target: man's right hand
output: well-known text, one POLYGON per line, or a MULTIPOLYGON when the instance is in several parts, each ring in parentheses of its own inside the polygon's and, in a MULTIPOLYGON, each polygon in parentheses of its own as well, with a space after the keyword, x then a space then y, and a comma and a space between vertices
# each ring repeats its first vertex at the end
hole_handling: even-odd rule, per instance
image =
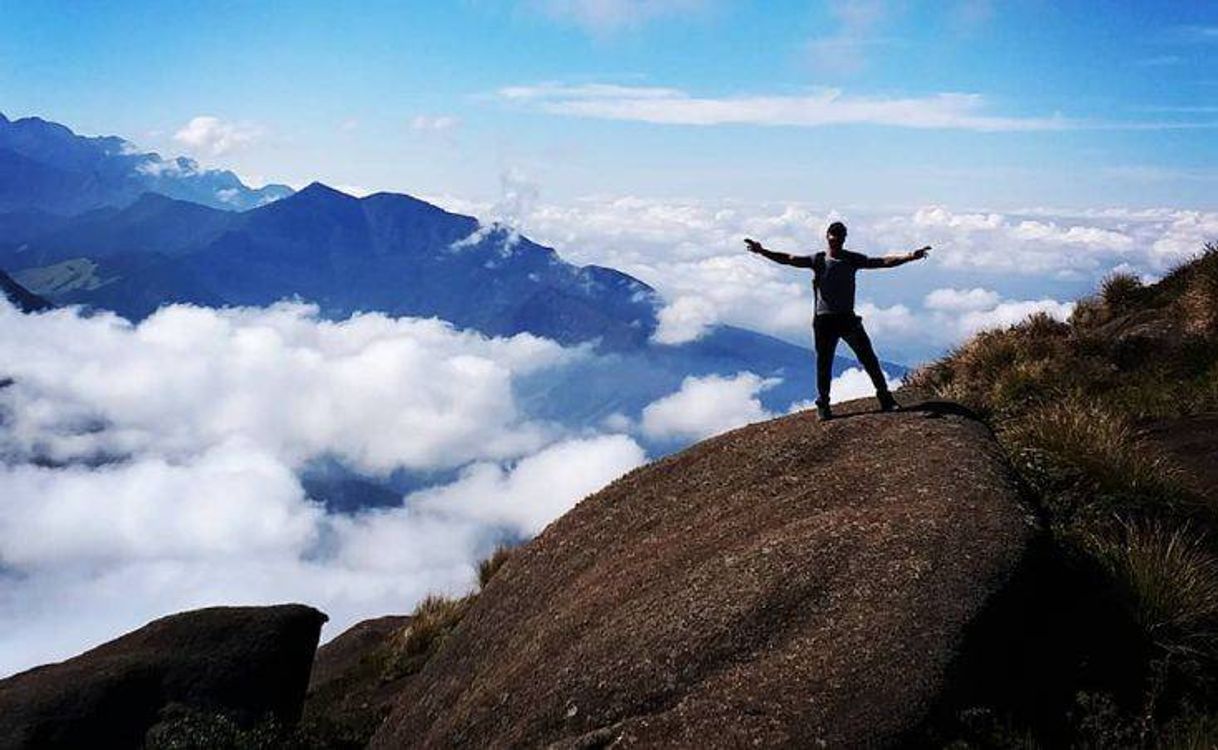
POLYGON ((760 253, 763 249, 760 243, 750 238, 745 238, 744 242, 746 246, 746 250, 753 253, 760 253))

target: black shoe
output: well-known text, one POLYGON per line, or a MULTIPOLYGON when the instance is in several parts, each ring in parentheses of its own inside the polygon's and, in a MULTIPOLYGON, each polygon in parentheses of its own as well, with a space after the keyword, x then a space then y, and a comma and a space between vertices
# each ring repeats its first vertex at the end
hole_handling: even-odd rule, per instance
POLYGON ((828 404, 817 403, 816 406, 818 417, 820 421, 830 421, 833 417, 831 410, 828 404))
POLYGON ((885 392, 877 395, 881 411, 886 412, 900 411, 902 408, 892 395, 893 394, 885 392))

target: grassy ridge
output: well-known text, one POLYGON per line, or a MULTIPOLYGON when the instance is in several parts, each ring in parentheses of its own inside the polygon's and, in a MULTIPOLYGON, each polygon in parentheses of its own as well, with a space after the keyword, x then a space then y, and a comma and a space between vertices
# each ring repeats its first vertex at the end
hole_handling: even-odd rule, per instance
MULTIPOLYGON (((1218 246, 1208 245, 1200 256, 1151 286, 1123 273, 1108 277, 1094 296, 1081 300, 1066 323, 1038 314, 1009 329, 982 332, 940 360, 910 375, 907 385, 937 396, 962 402, 986 417, 1040 504, 1056 545, 1101 573, 1105 594, 1117 600, 1140 632, 1142 643, 1130 643, 1127 659, 1140 661, 1123 672, 1142 675, 1134 701, 1118 700, 1101 685, 1081 685, 1071 720, 1073 745, 1097 747, 1218 747, 1218 506, 1218 498, 1202 496, 1188 478, 1139 428, 1149 420, 1168 421, 1218 409, 1218 246)), ((1036 746, 1039 727, 1007 725, 971 736, 962 746, 1036 746)))

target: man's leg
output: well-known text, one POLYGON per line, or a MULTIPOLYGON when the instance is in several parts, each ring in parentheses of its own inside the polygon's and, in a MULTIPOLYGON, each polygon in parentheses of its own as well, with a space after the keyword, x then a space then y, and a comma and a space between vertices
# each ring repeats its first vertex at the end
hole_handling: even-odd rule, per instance
POLYGON ((871 342, 864 328, 860 319, 857 323, 842 333, 842 337, 854 352, 858 360, 872 381, 882 405, 891 400, 887 384, 871 342))
POLYGON ((833 320, 823 316, 818 316, 814 318, 814 339, 816 355, 817 384, 818 396, 817 402, 818 406, 828 407, 829 403, 832 374, 832 366, 839 335, 838 327, 833 320))

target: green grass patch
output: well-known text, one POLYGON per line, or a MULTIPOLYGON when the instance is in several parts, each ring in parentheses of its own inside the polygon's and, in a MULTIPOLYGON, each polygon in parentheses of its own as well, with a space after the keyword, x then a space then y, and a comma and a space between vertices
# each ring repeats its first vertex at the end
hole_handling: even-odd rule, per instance
MULTIPOLYGON (((1128 273, 1106 277, 1095 295, 1080 300, 1066 323, 1039 314, 1006 329, 983 331, 939 360, 908 376, 907 383, 922 392, 964 403, 986 417, 1043 511, 1054 540, 1068 556, 1079 555, 1097 567, 1096 592, 1110 592, 1136 626, 1118 638, 1130 638, 1127 661, 1111 664, 1113 674, 1139 675, 1132 695, 1121 685, 1119 702, 1079 683, 1079 701, 1070 718, 1074 747, 1218 748, 1218 544, 1218 508, 1188 490, 1182 471, 1138 431, 1153 419, 1159 432, 1173 430, 1172 420, 1218 410, 1218 245, 1210 244, 1196 257, 1149 286, 1128 273)), ((1020 726, 988 725, 975 746, 1019 746, 1026 738, 1020 726)))

